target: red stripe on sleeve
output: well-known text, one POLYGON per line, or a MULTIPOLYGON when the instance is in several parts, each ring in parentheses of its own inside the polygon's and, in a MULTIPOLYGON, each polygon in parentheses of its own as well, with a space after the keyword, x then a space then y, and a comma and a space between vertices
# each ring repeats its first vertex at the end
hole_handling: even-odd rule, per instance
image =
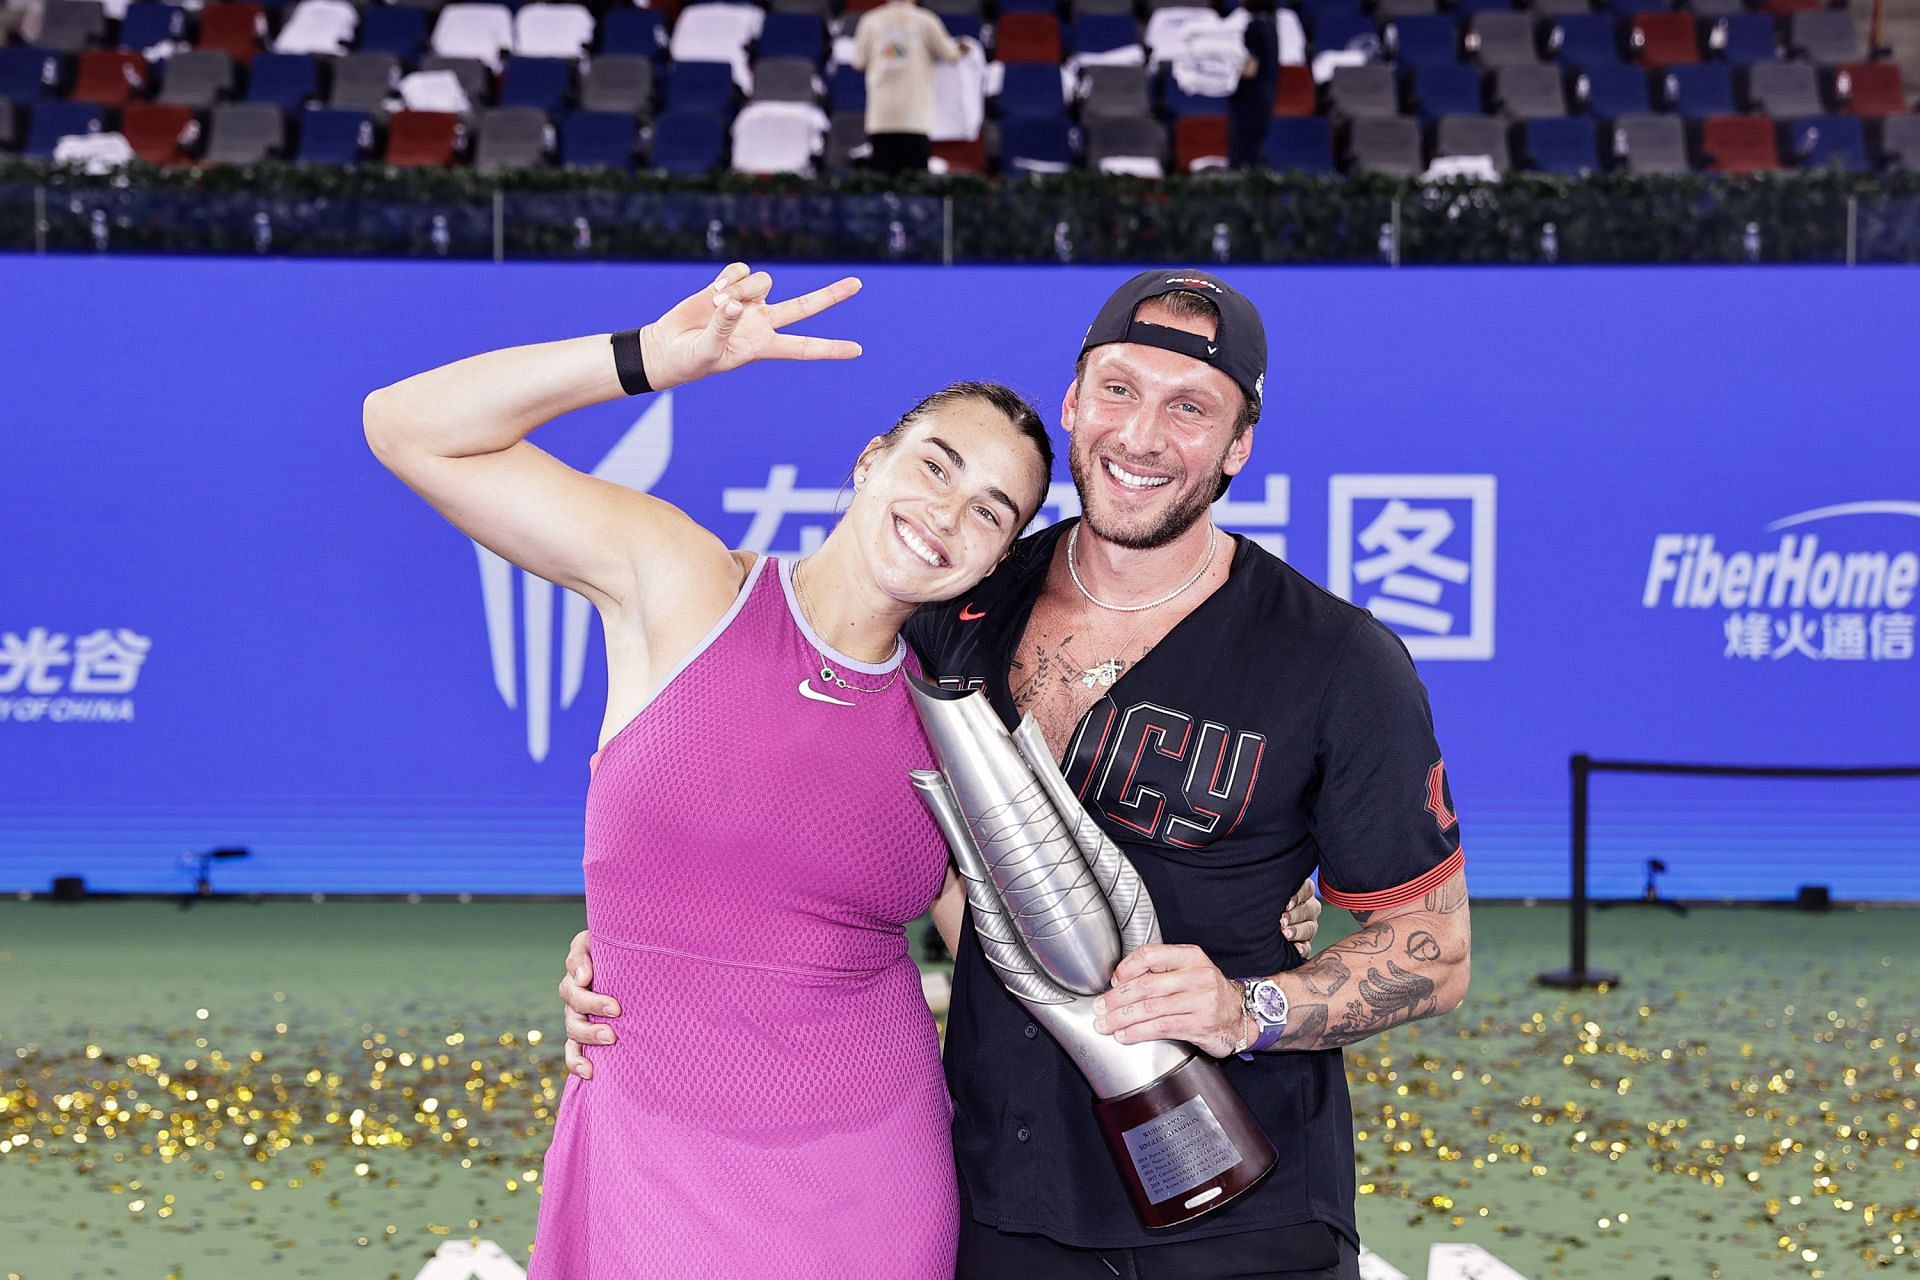
POLYGON ((1375 912, 1395 907, 1420 898, 1462 869, 1464 862, 1464 848, 1456 850, 1446 859, 1418 877, 1401 885, 1374 892, 1348 893, 1340 891, 1328 885, 1323 875, 1321 882, 1321 896, 1327 902, 1346 909, 1375 912))

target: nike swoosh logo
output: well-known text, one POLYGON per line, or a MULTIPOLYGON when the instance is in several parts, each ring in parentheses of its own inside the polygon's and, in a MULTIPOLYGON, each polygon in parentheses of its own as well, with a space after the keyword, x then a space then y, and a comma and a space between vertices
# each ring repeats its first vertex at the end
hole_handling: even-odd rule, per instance
POLYGON ((803 679, 798 686, 798 691, 801 696, 810 700, 846 707, 851 707, 856 704, 836 698, 812 689, 809 679, 803 679))
POLYGON ((971 603, 962 608, 958 615, 960 621, 973 621, 978 620, 986 616, 985 611, 975 611, 971 603))

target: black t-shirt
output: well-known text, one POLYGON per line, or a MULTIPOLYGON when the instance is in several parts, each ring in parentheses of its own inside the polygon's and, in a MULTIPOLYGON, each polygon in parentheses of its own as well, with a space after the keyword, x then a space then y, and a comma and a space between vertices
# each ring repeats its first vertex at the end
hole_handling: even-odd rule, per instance
MULTIPOLYGON (((1424 689, 1400 640, 1370 615, 1321 589, 1251 541, 1237 536, 1230 576, 1092 706, 1072 737, 1063 772, 1088 810, 1127 854, 1151 893, 1166 942, 1198 945, 1232 978, 1269 974, 1302 963, 1277 923, 1291 894, 1317 868, 1325 899, 1374 911, 1418 898, 1460 867, 1459 841, 1424 689)), ((1268 1052, 1223 1067, 1281 1153, 1276 1170, 1237 1201, 1182 1228, 1149 1233, 1138 1223, 1095 1121, 1090 1087, 1068 1057, 1003 987, 982 954, 968 915, 958 949, 945 1052, 958 1167, 977 1219, 1005 1230, 1038 1233, 1077 1247, 1124 1247, 1318 1221, 1355 1240, 1353 1123, 1340 1051, 1268 1052)), ((1008 725, 1016 724, 1008 665, 1043 583, 1064 522, 1020 541, 1006 562, 967 597, 919 611, 906 629, 928 672, 950 688, 984 688, 1008 725)))

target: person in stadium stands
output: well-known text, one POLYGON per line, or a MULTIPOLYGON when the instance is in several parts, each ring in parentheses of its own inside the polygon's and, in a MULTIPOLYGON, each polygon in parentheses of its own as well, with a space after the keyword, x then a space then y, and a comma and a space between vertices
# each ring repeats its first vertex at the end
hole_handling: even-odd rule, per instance
POLYGON ((367 396, 364 429, 377 458, 463 531, 509 560, 595 603, 608 641, 608 703, 587 797, 585 880, 603 987, 646 1011, 591 1080, 568 1078, 544 1172, 533 1280, 627 1280, 638 1275, 836 1277, 875 1272, 921 1280, 951 1276, 959 1220, 937 1032, 903 933, 943 888, 947 848, 905 776, 934 761, 901 675, 918 669, 898 631, 919 605, 970 591, 1006 553, 1045 495, 1053 457, 1044 423, 1022 399, 997 383, 961 382, 924 399, 858 455, 849 510, 817 551, 796 562, 734 551, 667 502, 572 470, 524 438, 564 412, 641 390, 664 389, 761 359, 850 359, 857 344, 779 332, 855 293, 851 278, 793 300, 769 303, 770 278, 738 264, 644 329, 494 351, 417 375, 367 396))
POLYGON ((890 0, 862 15, 855 29, 851 66, 865 72, 867 96, 864 124, 872 151, 870 167, 884 173, 927 171, 934 106, 932 63, 955 61, 962 52, 937 16, 916 6, 913 0, 890 0))
POLYGON ((1229 164, 1236 170, 1251 169, 1259 165, 1274 112, 1279 77, 1280 55, 1275 0, 1249 0, 1245 7, 1250 15, 1243 35, 1247 56, 1237 88, 1230 99, 1229 164))
MULTIPOLYGON (((1085 1079, 993 975, 951 880, 934 913, 957 956, 945 1051, 963 1208, 960 1277, 1286 1277, 1358 1280, 1353 1130, 1340 1046, 1456 1007, 1468 987, 1470 927, 1458 826, 1423 687, 1399 638, 1365 612, 1319 588, 1251 540, 1218 531, 1208 511, 1248 458, 1265 388, 1266 334, 1253 304, 1211 273, 1162 269, 1138 275, 1110 297, 1087 332, 1060 411, 1084 516, 1028 536, 976 590, 917 613, 906 633, 929 671, 954 688, 983 687, 1006 721, 1031 713, 1090 811, 1128 855, 1152 894, 1167 942, 1143 947, 1120 962, 1098 1026, 1121 1039, 1182 1039, 1219 1058, 1282 1155, 1275 1171, 1236 1200, 1184 1227, 1151 1234, 1136 1220, 1099 1132, 1085 1079), (1317 868, 1323 897, 1353 912, 1360 930, 1307 961, 1271 927, 1283 903, 1317 868)), ((605 1009, 586 989, 612 950, 580 934, 561 985, 570 1040, 605 1042, 605 1009)))

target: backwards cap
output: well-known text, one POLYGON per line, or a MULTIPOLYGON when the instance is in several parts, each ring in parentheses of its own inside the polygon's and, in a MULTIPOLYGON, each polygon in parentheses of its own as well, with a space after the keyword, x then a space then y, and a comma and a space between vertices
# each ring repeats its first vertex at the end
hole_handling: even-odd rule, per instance
POLYGON ((1149 270, 1134 276, 1110 296, 1087 331, 1080 354, 1110 343, 1135 343, 1164 349, 1197 359, 1219 369, 1243 390, 1257 420, 1262 408, 1267 352, 1264 324, 1256 308, 1243 294, 1210 273, 1191 269, 1149 270), (1212 302, 1221 314, 1217 334, 1210 340, 1186 330, 1134 320, 1134 313, 1142 303, 1176 292, 1193 293, 1212 302))

